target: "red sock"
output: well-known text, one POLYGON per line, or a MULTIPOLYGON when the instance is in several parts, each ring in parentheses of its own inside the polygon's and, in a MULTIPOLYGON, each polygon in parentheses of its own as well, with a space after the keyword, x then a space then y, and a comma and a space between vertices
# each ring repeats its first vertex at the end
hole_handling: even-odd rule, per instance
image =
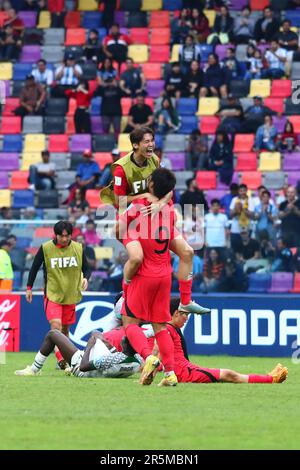
POLYGON ((55 350, 55 355, 56 357, 58 362, 62 361, 60 360, 64 360, 64 359, 60 351, 58 349, 56 352, 55 350))
POLYGON ((248 383, 271 383, 273 382, 273 378, 269 375, 258 375, 252 374, 248 376, 248 383))
POLYGON ((155 336, 159 350, 162 362, 165 372, 166 372, 174 371, 174 344, 168 331, 166 329, 157 333, 155 336))
POLYGON ((148 343, 147 339, 142 330, 141 327, 135 324, 131 324, 126 327, 125 332, 128 339, 131 345, 140 356, 141 356, 145 361, 148 356, 152 354, 152 351, 149 346, 148 343))
POLYGON ((180 300, 183 305, 186 305, 190 303, 191 301, 192 281, 193 283, 192 279, 190 280, 179 280, 179 284, 180 300))

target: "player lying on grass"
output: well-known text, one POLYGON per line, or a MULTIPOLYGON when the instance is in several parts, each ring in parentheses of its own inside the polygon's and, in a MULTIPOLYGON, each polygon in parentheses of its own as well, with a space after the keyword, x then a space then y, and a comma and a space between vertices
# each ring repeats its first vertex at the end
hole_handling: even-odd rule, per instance
MULTIPOLYGON (((130 134, 130 139, 132 146, 132 151, 125 156, 114 163, 111 168, 113 175, 113 179, 112 183, 101 191, 100 198, 102 202, 114 205, 120 208, 121 213, 126 209, 127 205, 142 197, 147 200, 147 204, 143 209, 145 215, 161 210, 172 198, 173 191, 164 192, 164 196, 159 196, 155 195, 149 191, 149 181, 152 174, 160 165, 158 157, 154 154, 155 146, 154 134, 152 129, 145 127, 133 130, 130 134)), ((179 258, 178 278, 181 301, 181 308, 186 310, 189 313, 197 313, 199 314, 210 313, 210 310, 197 304, 191 300, 192 283, 193 275, 193 259, 194 253, 193 248, 189 246, 182 236, 179 235, 171 241, 170 248, 179 258)), ((128 286, 139 269, 143 261, 144 256, 144 252, 139 240, 135 240, 132 244, 126 246, 129 258, 124 267, 124 289, 125 295, 128 286)))
POLYGON ((31 366, 27 366, 24 370, 15 370, 15 375, 24 376, 33 376, 39 374, 47 358, 56 346, 66 361, 71 367, 71 374, 77 377, 97 378, 108 377, 118 377, 118 378, 131 376, 139 371, 141 362, 140 359, 131 348, 126 339, 122 342, 123 352, 118 352, 105 338, 100 332, 96 331, 92 333, 88 341, 86 349, 82 352, 71 342, 72 341, 58 330, 50 330, 47 334, 31 366))

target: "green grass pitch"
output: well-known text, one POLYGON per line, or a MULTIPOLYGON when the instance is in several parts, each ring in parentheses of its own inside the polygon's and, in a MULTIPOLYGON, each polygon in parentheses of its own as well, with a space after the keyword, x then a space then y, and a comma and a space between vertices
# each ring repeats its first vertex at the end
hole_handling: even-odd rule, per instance
POLYGON ((66 377, 62 371, 55 370, 54 356, 49 359, 40 377, 17 377, 13 375, 14 370, 32 363, 33 353, 9 353, 6 365, 0 365, 0 383, 1 389, 0 412, 1 432, 0 449, 95 449, 106 450, 129 449, 159 450, 166 449, 176 450, 189 449, 300 449, 300 412, 299 401, 300 365, 293 365, 290 359, 225 357, 192 357, 193 361, 207 367, 231 368, 244 373, 264 373, 272 369, 278 361, 290 368, 287 382, 273 385, 247 384, 240 385, 228 384, 180 384, 174 388, 157 388, 160 373, 151 387, 142 387, 137 383, 138 375, 128 379, 80 379, 73 377, 66 377))

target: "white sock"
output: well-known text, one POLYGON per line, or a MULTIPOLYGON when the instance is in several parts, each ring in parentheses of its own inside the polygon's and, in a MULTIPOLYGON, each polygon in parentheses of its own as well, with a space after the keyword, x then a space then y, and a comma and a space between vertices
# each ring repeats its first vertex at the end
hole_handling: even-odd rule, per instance
POLYGON ((47 358, 47 356, 45 356, 39 351, 36 355, 33 363, 31 366, 32 371, 36 373, 37 372, 43 367, 43 365, 47 358))
POLYGON ((164 373, 165 377, 167 377, 175 373, 173 372, 175 371, 169 371, 164 373))

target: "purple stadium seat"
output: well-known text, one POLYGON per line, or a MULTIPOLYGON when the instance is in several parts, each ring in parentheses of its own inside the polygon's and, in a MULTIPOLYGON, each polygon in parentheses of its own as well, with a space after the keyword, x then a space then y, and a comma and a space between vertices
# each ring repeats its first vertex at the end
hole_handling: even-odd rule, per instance
POLYGON ((288 292, 293 286, 293 273, 281 272, 273 272, 272 275, 271 287, 268 291, 268 292, 273 293, 279 293, 288 292))
POLYGON ((262 53, 263 55, 269 47, 269 44, 260 44, 257 46, 258 48, 262 53))
POLYGON ((91 135, 89 134, 75 134, 71 136, 70 152, 82 152, 86 149, 90 149, 92 148, 91 135))
POLYGON ((300 181, 300 171, 292 171, 287 173, 288 175, 288 184, 293 186, 297 186, 298 181, 300 181))
POLYGON ((217 45, 215 51, 218 56, 220 61, 224 58, 226 57, 226 52, 229 47, 235 47, 231 44, 227 44, 225 45, 217 45))
POLYGON ((125 16, 125 12, 123 11, 115 11, 114 21, 120 25, 120 29, 121 28, 126 26, 125 16))
POLYGON ((18 14, 18 16, 23 22, 26 28, 35 28, 37 21, 37 12, 33 11, 20 11, 18 14))
POLYGON ((206 193, 206 198, 209 205, 210 205, 212 200, 215 199, 220 199, 229 192, 227 191, 229 190, 222 189, 218 189, 216 190, 207 190, 206 193))
POLYGON ((22 47, 22 52, 20 60, 21 63, 34 63, 41 59, 41 50, 40 46, 36 45, 26 45, 22 47))
POLYGON ((125 27, 121 27, 120 30, 121 33, 125 35, 128 35, 130 31, 129 29, 125 27))
MULTIPOLYGON (((219 181, 218 184, 218 189, 227 190, 228 192, 230 185, 227 186, 227 185, 219 181)), ((239 183, 239 179, 238 172, 234 172, 231 183, 239 183)))
POLYGON ((93 134, 103 134, 104 132, 103 130, 101 116, 91 116, 91 129, 93 134))
POLYGON ((296 170, 300 170, 300 153, 298 152, 291 152, 293 153, 288 153, 284 154, 284 157, 283 170, 288 171, 296 170))
POLYGON ((166 152, 165 154, 170 160, 172 164, 172 170, 174 171, 185 170, 185 153, 181 152, 166 152))
POLYGON ((287 121, 287 117, 285 116, 277 117, 279 116, 273 116, 273 121, 274 125, 278 131, 280 133, 284 131, 284 128, 287 121))
POLYGON ((267 292, 270 289, 271 285, 271 275, 267 273, 250 273, 249 276, 249 283, 248 292, 261 293, 267 292))
POLYGON ((249 4, 249 1, 247 0, 231 0, 230 5, 230 10, 237 10, 241 11, 243 7, 249 4))
POLYGON ((7 153, 3 152, 5 153, 0 153, 0 166, 1 170, 8 171, 15 170, 19 170, 19 157, 17 153, 7 153))
POLYGON ((9 183, 8 174, 7 172, 2 172, 1 170, 0 175, 0 189, 4 189, 9 187, 9 183))
POLYGON ((163 90, 165 82, 162 80, 148 80, 147 83, 147 92, 149 97, 156 98, 160 96, 160 94, 163 90))

